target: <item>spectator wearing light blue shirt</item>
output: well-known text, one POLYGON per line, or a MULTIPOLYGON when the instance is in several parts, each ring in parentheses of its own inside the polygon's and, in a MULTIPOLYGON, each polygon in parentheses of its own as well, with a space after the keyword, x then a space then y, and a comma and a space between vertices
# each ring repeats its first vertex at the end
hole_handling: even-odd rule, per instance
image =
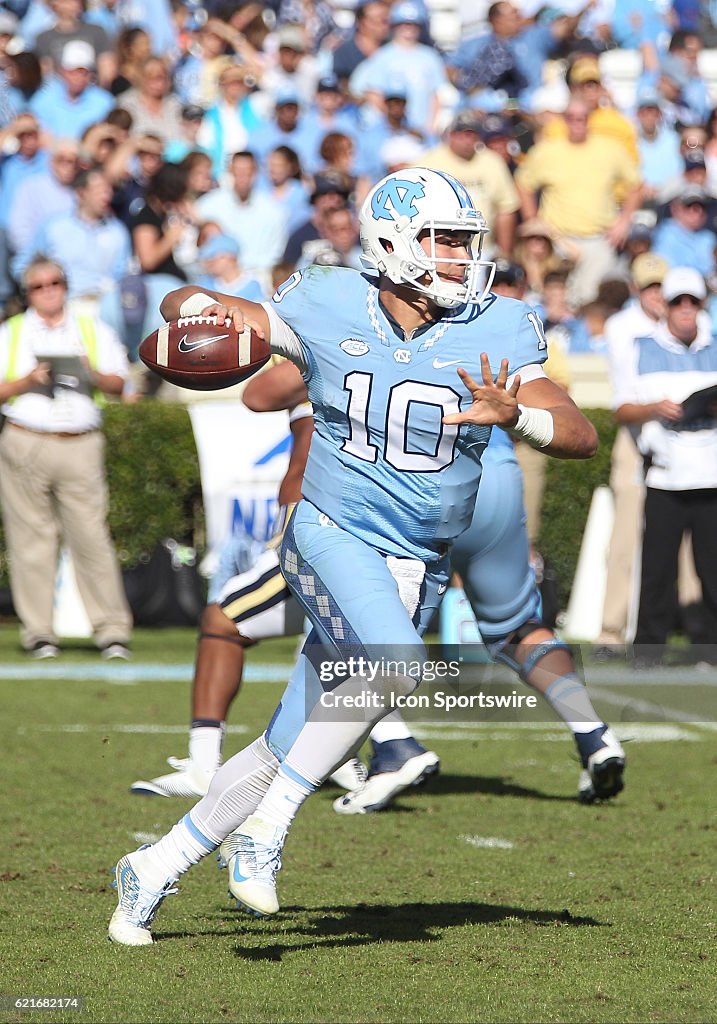
POLYGON ((391 10, 389 19, 393 30, 392 39, 356 68, 351 76, 349 86, 352 96, 363 97, 379 109, 386 80, 399 76, 405 84, 407 96, 407 118, 409 126, 421 132, 431 132, 435 130, 440 109, 439 94, 448 81, 443 60, 435 50, 418 42, 424 17, 420 7, 411 0, 400 0, 391 10))
POLYGON ((344 99, 338 78, 332 74, 321 78, 318 83, 314 104, 303 114, 302 129, 308 142, 308 155, 302 166, 306 173, 313 174, 322 167, 323 161, 320 152, 323 141, 329 133, 340 133, 349 137, 353 143, 355 154, 359 153, 361 146, 359 126, 355 115, 344 107, 344 99))
POLYGON ((261 187, 282 212, 285 219, 288 235, 308 220, 311 214, 308 192, 302 181, 301 168, 297 153, 290 147, 281 145, 271 150, 266 159, 266 181, 262 181, 261 187))
POLYGON ((26 4, 24 12, 17 12, 21 19, 20 34, 26 49, 32 50, 36 38, 40 33, 53 27, 56 19, 48 4, 40 0, 31 0, 30 4, 26 4))
POLYGON ((656 89, 644 86, 637 94, 636 115, 638 134, 637 140, 640 162, 640 174, 646 189, 645 200, 653 199, 662 189, 670 179, 681 174, 683 167, 679 135, 675 130, 664 123, 661 113, 659 95, 656 89))
POLYGON ((31 111, 38 119, 43 128, 51 134, 79 139, 89 126, 103 119, 115 105, 112 95, 91 82, 95 59, 92 45, 82 40, 74 40, 66 44, 62 52, 61 64, 57 76, 52 77, 32 98, 29 105, 31 111))
POLYGON ((16 266, 16 272, 20 274, 34 253, 43 253, 67 268, 70 298, 95 299, 98 303, 106 296, 116 293, 120 279, 128 272, 131 250, 130 236, 125 226, 112 215, 110 204, 112 190, 105 173, 98 169, 79 172, 74 184, 78 204, 72 212, 56 216, 40 227, 26 257, 16 266))
POLYGON ((78 170, 78 144, 73 140, 56 140, 53 146, 48 169, 35 174, 19 183, 14 192, 12 204, 7 212, 7 231, 11 247, 19 264, 24 266, 29 262, 32 243, 41 225, 47 222, 54 216, 71 211, 75 204, 75 194, 71 186, 78 170))
POLYGON ((153 54, 168 58, 174 57, 178 50, 178 37, 176 24, 170 0, 117 0, 116 11, 122 27, 142 27, 150 36, 153 54))
POLYGON ((218 222, 224 233, 236 240, 243 257, 247 272, 255 275, 268 285, 272 268, 279 260, 286 244, 288 233, 284 217, 271 198, 256 187, 257 173, 257 161, 253 153, 246 151, 234 154, 230 166, 232 181, 231 187, 221 187, 200 198, 195 206, 201 220, 218 222))
POLYGON ((37 121, 32 115, 24 114, 18 117, 10 127, 9 134, 17 140, 18 147, 16 152, 4 159, 0 165, 0 227, 6 228, 16 190, 24 180, 47 170, 49 163, 48 152, 40 146, 39 127, 37 121))
POLYGON ((365 174, 374 182, 389 172, 382 155, 384 146, 394 140, 413 139, 417 143, 413 148, 417 151, 420 143, 426 149, 428 140, 424 135, 409 128, 406 116, 407 94, 405 84, 399 79, 391 79, 383 85, 383 100, 385 113, 378 114, 361 130, 361 148, 359 152, 360 173, 365 174))
POLYGON ((706 227, 708 198, 704 190, 700 186, 688 185, 670 204, 670 217, 658 224, 654 234, 652 248, 654 253, 664 258, 670 266, 682 266, 697 270, 706 278, 715 271, 715 247, 717 243, 717 237, 713 231, 706 227))
POLYGON ((249 147, 255 154, 259 163, 262 175, 266 175, 266 161, 269 153, 279 146, 286 146, 296 152, 303 170, 309 162, 312 151, 312 136, 304 127, 301 99, 297 90, 291 86, 281 86, 277 91, 275 100, 274 117, 271 121, 266 121, 252 132, 249 147))

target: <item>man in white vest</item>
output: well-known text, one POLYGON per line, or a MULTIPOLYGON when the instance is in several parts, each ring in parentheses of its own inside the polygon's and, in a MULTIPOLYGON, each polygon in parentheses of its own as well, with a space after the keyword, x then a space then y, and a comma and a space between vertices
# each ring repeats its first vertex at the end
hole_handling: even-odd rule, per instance
POLYGON ((5 421, 0 440, 0 499, 9 563, 13 601, 21 624, 21 645, 37 659, 56 658, 60 650, 53 629, 54 587, 60 540, 70 549, 79 590, 92 626, 95 642, 105 658, 128 658, 132 621, 107 523, 107 501, 101 407, 105 395, 121 395, 128 371, 126 352, 113 330, 93 316, 73 314, 67 303, 67 280, 62 266, 40 255, 29 264, 22 278, 29 309, 0 326, 0 402, 5 421))

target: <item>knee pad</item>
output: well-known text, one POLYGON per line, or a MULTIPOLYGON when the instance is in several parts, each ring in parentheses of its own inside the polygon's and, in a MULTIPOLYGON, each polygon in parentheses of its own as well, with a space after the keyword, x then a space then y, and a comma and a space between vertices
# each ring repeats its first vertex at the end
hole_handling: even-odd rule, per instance
POLYGON ((529 620, 512 633, 509 637, 490 645, 489 649, 494 659, 507 665, 516 672, 522 681, 528 682, 528 677, 540 660, 552 652, 560 650, 571 653, 571 646, 554 636, 550 639, 535 645, 529 653, 524 662, 520 663, 516 656, 518 646, 532 633, 539 629, 551 629, 538 620, 529 620))

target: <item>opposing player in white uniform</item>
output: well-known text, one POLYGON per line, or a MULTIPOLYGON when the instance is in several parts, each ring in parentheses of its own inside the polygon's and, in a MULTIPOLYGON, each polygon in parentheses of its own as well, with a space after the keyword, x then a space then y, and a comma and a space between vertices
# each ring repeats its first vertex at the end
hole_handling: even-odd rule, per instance
MULTIPOLYGON (((411 692, 418 683, 425 649, 421 637, 447 584, 449 547, 470 523, 481 473, 480 460, 494 424, 504 427, 556 457, 589 458, 596 452, 596 432, 567 395, 542 374, 546 345, 539 320, 527 304, 489 294, 492 266, 480 257, 485 224, 462 185, 442 173, 414 167, 387 176, 369 194, 360 213, 362 249, 374 277, 338 268, 313 267, 288 279, 269 303, 260 305, 187 287, 170 294, 161 307, 167 319, 197 313, 231 319, 243 330, 245 316, 270 342, 272 350, 290 358, 303 370, 314 412, 315 427, 300 502, 285 532, 281 555, 283 575, 314 625, 282 703, 301 693, 304 707, 292 710, 306 722, 285 751, 273 727, 281 717, 281 705, 264 736, 228 761, 215 775, 207 795, 158 844, 123 857, 115 868, 120 900, 110 924, 110 938, 133 946, 152 942, 148 923, 178 877, 214 849, 243 821, 241 842, 232 856, 230 888, 240 901, 263 913, 278 910, 274 881, 286 832, 299 807, 336 766, 360 746, 374 723, 390 710, 380 699, 411 692), (358 652, 373 664, 386 658, 419 668, 378 675, 371 686, 378 703, 356 719, 321 720, 323 662, 335 667, 329 686, 334 703, 368 689, 361 673, 342 679, 339 665, 358 652), (245 820, 253 802, 257 813, 245 820)), ((509 651, 517 629, 508 623, 501 645, 509 651)))

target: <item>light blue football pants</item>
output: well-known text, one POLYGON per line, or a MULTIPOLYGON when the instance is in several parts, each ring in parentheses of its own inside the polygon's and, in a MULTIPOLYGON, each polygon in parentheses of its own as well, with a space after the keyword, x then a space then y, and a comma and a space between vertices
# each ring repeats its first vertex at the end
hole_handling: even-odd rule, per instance
MULTIPOLYGON (((282 761, 322 694, 337 683, 320 677, 320 665, 362 656, 374 663, 396 661, 417 665, 425 659, 425 646, 421 638, 438 608, 448 582, 448 559, 427 567, 420 561, 388 558, 340 528, 306 500, 299 503, 284 536, 281 554, 282 571, 291 589, 313 625, 286 690, 267 730, 267 744, 282 761)), ((366 717, 366 732, 384 715, 377 713, 366 717)), ((415 686, 421 677, 418 671, 409 687, 415 686)))

